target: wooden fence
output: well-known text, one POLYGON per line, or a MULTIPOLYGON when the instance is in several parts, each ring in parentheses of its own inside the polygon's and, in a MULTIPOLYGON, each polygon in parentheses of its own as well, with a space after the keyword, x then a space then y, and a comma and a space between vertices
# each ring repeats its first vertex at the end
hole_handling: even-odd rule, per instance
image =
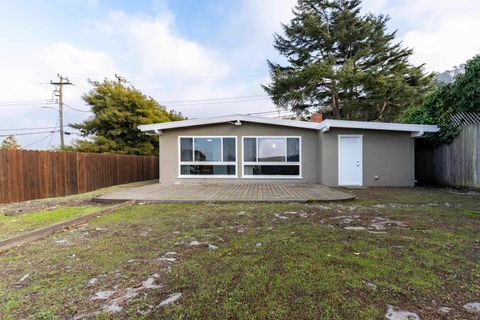
POLYGON ((77 194, 115 185, 158 178, 159 173, 158 156, 143 156, 87 153, 15 150, 0 150, 0 203, 16 202, 20 201, 77 194))
POLYGON ((463 127, 459 135, 449 144, 445 144, 435 147, 428 146, 424 141, 416 140, 416 163, 415 167, 416 173, 416 179, 422 184, 437 184, 449 186, 467 187, 469 188, 480 189, 480 124, 474 124, 463 127))

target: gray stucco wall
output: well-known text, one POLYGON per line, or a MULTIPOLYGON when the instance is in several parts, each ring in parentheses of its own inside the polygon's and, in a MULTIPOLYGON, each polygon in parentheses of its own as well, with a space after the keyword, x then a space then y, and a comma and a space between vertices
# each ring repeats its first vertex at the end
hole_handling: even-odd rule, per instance
POLYGON ((265 182, 270 181, 314 184, 320 182, 319 173, 321 169, 318 161, 319 147, 318 131, 314 130, 243 122, 241 126, 236 126, 232 124, 220 124, 165 130, 160 137, 160 183, 169 184, 180 182, 184 183, 207 182, 211 183, 218 182, 229 182, 233 183, 258 181, 265 182), (242 136, 301 136, 301 171, 302 179, 295 178, 293 179, 241 179, 197 178, 178 178, 179 167, 178 160, 178 136, 237 136, 237 176, 242 172, 240 168, 243 156, 242 149, 242 136))
POLYGON ((160 138, 160 183, 169 184, 180 182, 185 183, 212 182, 280 182, 303 183, 319 183, 331 186, 338 186, 338 134, 363 134, 363 185, 368 186, 414 186, 414 141, 408 132, 346 129, 337 129, 333 128, 324 133, 314 130, 243 122, 242 126, 237 126, 230 124, 219 124, 166 130, 160 138), (237 136, 237 176, 240 177, 243 154, 242 149, 242 136, 301 136, 302 164, 302 179, 295 178, 289 179, 249 179, 193 178, 178 178, 179 165, 178 160, 178 136, 237 136))
POLYGON ((319 182, 325 185, 332 186, 338 185, 338 134, 359 134, 363 135, 363 182, 364 186, 414 186, 414 141, 409 132, 369 130, 339 129, 333 128, 321 135, 321 148, 319 152, 319 158, 322 164, 319 182), (373 177, 378 176, 378 181, 373 177))

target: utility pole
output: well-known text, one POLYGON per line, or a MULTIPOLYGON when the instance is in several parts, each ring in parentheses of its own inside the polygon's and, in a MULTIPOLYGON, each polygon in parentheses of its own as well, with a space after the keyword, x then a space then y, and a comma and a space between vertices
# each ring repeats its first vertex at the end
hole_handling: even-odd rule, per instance
POLYGON ((119 85, 123 84, 121 83, 124 82, 122 83, 127 83, 127 82, 126 78, 121 76, 117 74, 114 75, 117 80, 119 85))
POLYGON ((57 74, 58 79, 60 80, 55 82, 50 80, 50 84, 57 86, 56 92, 56 96, 58 96, 59 119, 60 133, 60 145, 63 150, 65 144, 64 141, 64 134, 63 113, 63 86, 66 85, 72 85, 72 83, 65 77, 59 74, 57 74))

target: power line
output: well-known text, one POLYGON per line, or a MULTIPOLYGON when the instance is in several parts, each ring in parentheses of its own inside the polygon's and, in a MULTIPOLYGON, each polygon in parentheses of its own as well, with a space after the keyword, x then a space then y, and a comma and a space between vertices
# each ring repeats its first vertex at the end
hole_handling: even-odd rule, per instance
MULTIPOLYGON (((179 100, 163 101, 159 103, 163 105, 167 105, 170 107, 178 107, 200 105, 218 104, 227 103, 232 103, 245 102, 266 100, 270 99, 265 95, 248 95, 244 96, 240 96, 217 98, 194 99, 188 100, 179 100)), ((91 113, 91 110, 84 110, 73 107, 67 104, 63 103, 63 105, 70 109, 78 112, 91 113)))
POLYGON ((274 111, 257 112, 251 113, 247 113, 247 115, 262 115, 279 114, 285 114, 285 113, 289 114, 293 114, 293 113, 287 110, 276 110, 274 111))
POLYGON ((23 133, 5 134, 0 134, 0 137, 17 136, 34 135, 38 134, 51 133, 58 132, 54 130, 50 130, 48 131, 30 132, 23 133))
MULTIPOLYGON (((125 74, 130 78, 154 79, 219 79, 242 78, 252 78, 265 77, 265 74, 251 74, 237 75, 215 76, 158 76, 146 76, 141 74, 129 73, 125 74)), ((67 73, 67 75, 73 78, 75 77, 90 76, 101 76, 105 77, 105 73, 67 73)))
POLYGON ((84 110, 78 109, 74 107, 72 107, 64 103, 63 104, 63 105, 72 110, 79 112, 91 113, 91 111, 89 110, 84 110))
POLYGON ((170 103, 175 103, 194 102, 215 101, 220 100, 225 100, 240 99, 249 98, 264 97, 268 97, 268 96, 261 94, 263 95, 257 94, 259 95, 255 95, 235 96, 229 97, 209 98, 198 99, 180 100, 176 100, 164 101, 160 102, 165 104, 170 103))
POLYGON ((22 149, 25 149, 31 146, 43 141, 44 140, 46 140, 49 136, 50 138, 50 134, 49 134, 44 137, 34 142, 27 145, 28 146, 23 146, 22 149))
POLYGON ((24 104, 39 102, 43 102, 49 100, 47 99, 33 99, 31 100, 14 100, 4 101, 0 101, 0 105, 2 105, 7 104, 5 105, 15 104, 26 103, 24 104))
MULTIPOLYGON (((258 94, 254 95, 234 96, 227 97, 209 98, 192 99, 176 100, 170 100, 160 101, 161 104, 192 103, 202 103, 212 101, 218 101, 220 102, 225 100, 232 100, 256 98, 268 98, 268 96, 263 94, 258 94)), ((43 100, 31 100, 19 101, 3 102, 4 104, 3 106, 1 101, 0 103, 0 107, 6 107, 26 104, 41 103, 47 103, 51 104, 55 102, 52 100, 45 99, 43 100)), ((79 109, 68 105, 64 103, 62 104, 73 110, 81 112, 90 112, 90 111, 79 109)), ((63 85, 69 84, 74 85, 71 83, 64 82, 63 85)), ((52 84, 56 85, 60 84, 56 82, 52 82, 52 84)), ((65 81, 69 79, 64 78, 65 81)), ((226 101, 224 102, 230 102, 226 101)))
POLYGON ((55 134, 55 132, 54 132, 50 135, 50 139, 47 145, 46 150, 47 150, 49 149, 52 142, 53 138, 55 134))
POLYGON ((39 103, 40 104, 49 104, 53 102, 50 100, 42 100, 44 101, 30 102, 20 102, 16 103, 14 102, 6 104, 0 104, 0 108, 6 108, 20 106, 24 106, 22 105, 28 106, 32 106, 37 107, 39 103))
MULTIPOLYGON (((166 84, 174 84, 213 82, 217 85, 222 84, 224 85, 229 84, 252 83, 258 84, 264 81, 265 74, 249 75, 212 76, 167 76, 150 76, 131 74, 127 74, 123 76, 116 74, 114 76, 118 83, 127 82, 131 83, 132 85, 149 86, 163 86, 166 84), (130 81, 125 81, 127 76, 130 81)), ((89 77, 106 79, 105 74, 93 73, 67 73, 68 76, 78 80, 87 78, 89 77)))
POLYGON ((228 81, 222 80, 200 80, 202 79, 194 80, 196 79, 188 80, 144 80, 130 79, 129 81, 133 86, 144 87, 164 87, 167 85, 181 86, 190 85, 202 85, 206 83, 213 85, 217 87, 234 87, 237 85, 254 85, 257 87, 263 82, 259 80, 255 81, 250 80, 234 79, 228 81))
POLYGON ((249 102, 256 101, 260 101, 269 100, 269 98, 260 98, 256 99, 247 99, 241 100, 223 101, 211 102, 195 103, 183 104, 179 104, 169 105, 168 107, 172 108, 189 106, 208 105, 220 104, 231 103, 249 102))
POLYGON ((52 134, 51 134, 49 142, 47 146, 46 150, 48 150, 52 142, 53 138, 55 134, 55 130, 59 123, 59 119, 58 117, 54 128, 54 130, 52 134))
MULTIPOLYGON (((54 129, 57 127, 27 127, 25 128, 14 128, 4 129, 0 129, 0 131, 17 131, 34 130, 41 130, 50 129, 54 129)), ((69 127, 69 125, 65 125, 65 127, 69 127)))

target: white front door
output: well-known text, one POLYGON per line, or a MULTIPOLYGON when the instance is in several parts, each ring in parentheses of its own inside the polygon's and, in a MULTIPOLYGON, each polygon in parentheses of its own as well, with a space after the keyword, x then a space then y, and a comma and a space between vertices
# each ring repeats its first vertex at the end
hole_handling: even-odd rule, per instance
POLYGON ((339 185, 344 186, 359 186, 363 185, 363 167, 362 160, 363 156, 362 139, 362 135, 338 135, 338 173, 339 185))

